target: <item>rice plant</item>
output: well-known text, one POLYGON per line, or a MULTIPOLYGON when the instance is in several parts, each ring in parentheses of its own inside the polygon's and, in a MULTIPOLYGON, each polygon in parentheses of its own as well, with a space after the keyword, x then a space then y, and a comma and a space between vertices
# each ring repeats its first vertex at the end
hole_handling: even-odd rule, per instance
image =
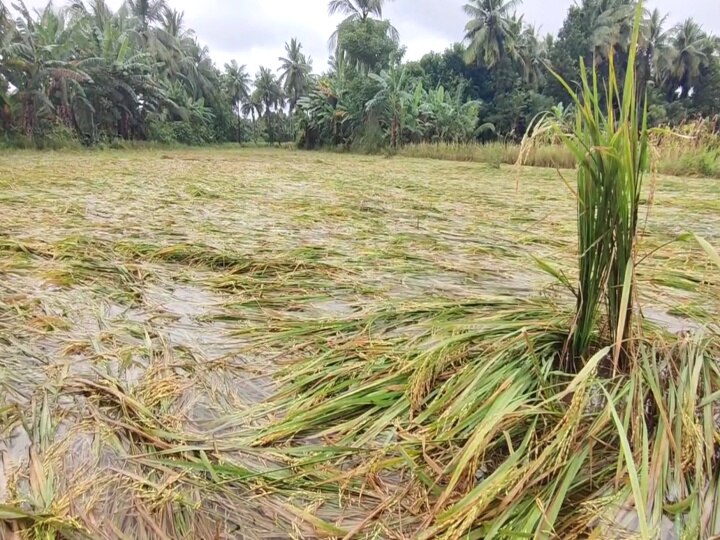
POLYGON ((572 331, 572 351, 574 358, 586 357, 598 330, 600 309, 606 307, 610 339, 624 344, 623 350, 616 350, 615 361, 631 346, 631 331, 633 311, 635 258, 643 177, 649 166, 649 144, 646 101, 640 92, 636 74, 636 58, 642 10, 639 4, 624 78, 622 85, 611 54, 608 78, 601 84, 597 68, 589 71, 581 59, 581 89, 577 93, 567 81, 556 75, 571 97, 575 112, 574 128, 568 132, 565 124, 549 114, 540 119, 526 145, 526 153, 532 146, 532 140, 549 132, 556 133, 572 153, 577 163, 576 184, 572 189, 577 206, 579 280, 575 292, 577 299, 577 315, 572 331))

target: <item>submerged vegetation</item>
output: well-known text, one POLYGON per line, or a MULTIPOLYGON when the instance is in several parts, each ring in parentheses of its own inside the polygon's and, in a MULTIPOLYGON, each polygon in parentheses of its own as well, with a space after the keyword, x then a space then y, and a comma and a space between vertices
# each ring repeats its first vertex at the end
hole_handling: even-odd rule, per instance
POLYGON ((427 538, 515 534, 610 537, 610 531, 676 529, 692 537, 717 533, 717 325, 720 269, 688 232, 698 233, 710 247, 720 245, 717 182, 660 177, 645 185, 639 203, 653 206, 638 249, 636 294, 644 317, 637 317, 637 369, 612 376, 601 340, 575 373, 558 370, 575 300, 548 270, 572 279, 576 271, 575 203, 554 171, 479 164, 270 150, 125 151, 98 154, 14 152, 0 157, 1 196, 0 377, 2 450, 0 527, 27 537, 197 538, 336 537, 427 538))
MULTIPOLYGON (((654 161, 684 135, 673 129, 649 129, 657 106, 654 84, 662 76, 670 101, 704 96, 699 71, 650 45, 642 4, 586 2, 570 10, 569 19, 582 28, 590 8, 598 25, 612 11, 613 42, 593 36, 591 64, 579 54, 579 87, 559 70, 550 72, 571 103, 534 116, 511 169, 500 158, 481 164, 304 153, 289 149, 160 151, 49 155, 16 152, 0 158, 0 345, 0 434, 0 536, 27 538, 447 538, 712 538, 720 535, 720 280, 718 183, 658 177, 654 161), (521 166, 540 158, 573 169, 557 174, 521 166)), ((329 9, 347 16, 332 39, 338 53, 331 75, 313 81, 297 40, 288 43, 280 79, 262 67, 251 99, 241 67, 230 63, 226 74, 239 140, 243 106, 265 130, 280 126, 285 95, 303 146, 342 146, 410 153, 409 140, 419 149, 465 148, 482 133, 497 135, 497 125, 478 126, 483 103, 438 86, 428 91, 402 60, 395 28, 383 19, 381 1, 336 0, 329 9)), ((469 3, 465 58, 493 75, 523 65, 524 84, 541 84, 528 50, 534 34, 506 12, 514 2, 479 1, 469 3)), ((126 3, 137 32, 150 42, 152 14, 163 12, 163 3, 126 3)), ((16 87, 30 138, 37 120, 28 87, 16 87)), ((717 137, 714 128, 688 138, 708 153, 717 137)), ((706 65, 717 59, 707 45, 706 65)))

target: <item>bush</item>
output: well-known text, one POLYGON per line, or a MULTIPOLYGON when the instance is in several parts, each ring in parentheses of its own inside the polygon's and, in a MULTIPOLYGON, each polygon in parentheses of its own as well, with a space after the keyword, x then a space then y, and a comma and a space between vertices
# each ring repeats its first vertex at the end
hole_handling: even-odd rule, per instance
POLYGON ((161 119, 159 120, 153 120, 148 122, 148 136, 149 140, 158 142, 164 144, 172 144, 177 142, 174 129, 172 123, 171 123, 161 119))
POLYGON ((159 117, 148 121, 148 140, 157 143, 170 145, 178 143, 193 146, 200 146, 210 144, 217 141, 216 134, 214 130, 215 126, 209 125, 205 122, 197 118, 190 118, 186 120, 178 120, 172 121, 162 117, 159 117))
POLYGON ((214 142, 213 134, 209 127, 203 123, 196 120, 188 120, 184 121, 177 121, 170 124, 173 130, 175 140, 182 144, 198 146, 214 142))
POLYGON ((365 124, 359 131, 358 135, 352 143, 351 147, 353 151, 368 154, 374 154, 382 152, 383 150, 387 151, 387 141, 383 130, 375 118, 365 124))
POLYGON ((83 146, 74 131, 62 125, 58 124, 53 126, 49 129, 33 137, 29 137, 23 134, 15 133, 6 133, 0 143, 0 147, 12 149, 33 149, 44 150, 81 149, 83 146))
POLYGON ((53 126, 50 130, 40 136, 35 138, 35 147, 40 150, 80 149, 83 145, 74 131, 63 125, 59 124, 53 126))
POLYGON ((688 176, 701 177, 720 178, 720 155, 719 151, 696 149, 679 156, 673 156, 662 158, 658 166, 658 170, 663 173, 678 176, 688 176))
POLYGON ((20 150, 25 149, 31 149, 35 148, 35 144, 32 138, 28 137, 24 135, 6 134, 0 142, 0 147, 10 149, 16 149, 20 150))

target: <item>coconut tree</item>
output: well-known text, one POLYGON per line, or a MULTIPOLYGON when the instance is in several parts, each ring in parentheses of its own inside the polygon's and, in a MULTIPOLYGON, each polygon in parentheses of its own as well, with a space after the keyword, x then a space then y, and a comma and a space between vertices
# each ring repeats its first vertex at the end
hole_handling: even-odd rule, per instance
POLYGON ((648 13, 643 25, 640 37, 639 64, 639 77, 644 81, 651 80, 657 73, 660 60, 667 55, 668 38, 668 34, 665 28, 665 24, 669 15, 664 15, 656 8, 652 12, 648 13))
POLYGON ((711 39, 693 19, 687 19, 672 30, 671 45, 663 62, 665 71, 665 85, 670 99, 679 90, 680 97, 686 97, 689 93, 700 74, 703 67, 707 66, 711 59, 714 49, 714 45, 711 39))
POLYGON ((253 124, 256 122, 256 118, 262 117, 264 109, 263 104, 258 93, 254 91, 249 97, 241 106, 241 110, 243 115, 251 117, 253 124))
POLYGON ((265 118, 274 110, 284 105, 284 94, 281 86, 277 78, 269 68, 261 67, 256 76, 255 85, 255 93, 262 103, 264 111, 265 118))
MULTIPOLYGON (((329 42, 330 48, 333 52, 337 47, 338 39, 340 28, 345 24, 359 21, 363 22, 372 19, 382 20, 385 0, 330 0, 328 7, 328 11, 331 16, 338 14, 345 16, 345 18, 338 28, 332 35, 329 42)), ((388 34, 395 42, 399 41, 399 34, 396 28, 389 24, 388 29, 388 34)))
POLYGON ((138 31, 142 34, 146 33, 152 23, 161 21, 167 7, 166 0, 127 0, 127 5, 132 15, 138 19, 138 31))
POLYGON ((540 40, 537 30, 534 26, 527 26, 520 24, 521 29, 511 40, 512 44, 511 55, 519 67, 522 73, 523 79, 532 86, 536 87, 544 80, 545 65, 549 62, 548 55, 548 50, 545 45, 545 42, 540 40))
POLYGON ((472 0, 463 7, 465 12, 470 18, 465 28, 465 39, 468 46, 465 59, 469 63, 483 63, 488 67, 493 67, 504 57, 511 46, 514 36, 511 10, 520 4, 520 0, 472 0))
POLYGON ((248 101, 250 93, 250 77, 247 72, 245 65, 239 65, 236 60, 232 60, 229 64, 225 64, 225 71, 223 78, 225 89, 232 103, 233 108, 236 112, 237 116, 237 134, 238 142, 240 142, 240 132, 242 108, 242 104, 248 101))
POLYGON ((312 69, 312 60, 307 58, 302 51, 302 45, 296 38, 292 38, 290 42, 285 44, 286 56, 279 58, 281 64, 279 82, 282 86, 285 93, 288 97, 289 110, 291 116, 295 108, 300 97, 306 93, 309 86, 312 69))
MULTIPOLYGON (((256 103, 262 104, 263 117, 265 121, 265 126, 271 138, 273 138, 273 131, 271 123, 271 119, 272 113, 285 105, 285 96, 278 80, 274 73, 268 68, 261 66, 256 76, 255 85, 255 89, 253 93, 253 98, 256 103)), ((258 114, 261 115, 261 110, 257 109, 258 114)))
POLYGON ((221 83, 220 74, 214 65, 208 48, 202 45, 194 38, 183 42, 182 50, 182 59, 180 63, 180 72, 177 77, 183 81, 188 92, 195 100, 204 99, 207 104, 215 103, 221 83))
POLYGON ((610 55, 620 51, 627 51, 631 40, 633 27, 633 18, 636 3, 632 0, 599 0, 595 5, 591 18, 591 27, 593 31, 590 39, 596 63, 608 59, 610 55))
POLYGON ((153 31, 154 38, 151 43, 153 52, 161 63, 160 70, 163 76, 173 80, 187 71, 188 63, 192 64, 193 60, 192 52, 197 46, 195 35, 193 31, 185 28, 184 21, 184 13, 171 9, 165 9, 159 24, 153 31))
POLYGON ((182 39, 194 36, 193 32, 189 30, 186 30, 184 20, 184 12, 179 11, 166 7, 163 11, 160 20, 160 29, 165 33, 177 39, 182 39))
POLYGON ((328 10, 330 15, 341 14, 356 20, 365 20, 371 17, 382 19, 383 15, 384 0, 329 0, 328 10))

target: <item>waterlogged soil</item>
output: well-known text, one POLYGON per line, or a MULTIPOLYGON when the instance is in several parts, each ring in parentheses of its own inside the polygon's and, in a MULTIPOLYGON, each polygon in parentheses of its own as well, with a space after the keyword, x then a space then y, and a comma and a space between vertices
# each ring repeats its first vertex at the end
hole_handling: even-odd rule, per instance
MULTIPOLYGON (((281 321, 326 325, 386 307, 431 302, 463 302, 479 296, 548 296, 572 303, 572 295, 536 262, 540 260, 573 282, 576 253, 573 197, 553 170, 502 168, 424 160, 229 148, 225 149, 91 153, 7 153, 0 156, 0 504, 14 504, 33 516, 54 515, 53 530, 80 530, 95 538, 286 538, 278 516, 293 520, 282 501, 259 501, 257 492, 202 491, 193 476, 217 473, 199 468, 219 451, 257 463, 244 444, 262 416, 246 414, 277 390, 273 377, 294 351, 262 346, 262 335, 274 336, 281 321), (162 464, 179 453, 188 464, 183 474, 162 464)), ((648 214, 640 255, 651 254, 638 269, 639 291, 648 322, 673 333, 695 331, 712 321, 720 309, 718 275, 689 233, 700 234, 716 246, 720 244, 720 185, 716 181, 659 177, 648 184, 648 214)), ((48 529, 41 519, 0 524, 0 538, 31 523, 36 534, 48 529)), ((362 522, 362 510, 346 517, 346 523, 362 522)), ((413 336, 411 324, 395 332, 413 336)), ((265 422, 283 412, 268 410, 265 422)), ((314 501, 302 501, 312 514, 314 501)), ((303 536, 300 523, 291 535, 303 536)))

